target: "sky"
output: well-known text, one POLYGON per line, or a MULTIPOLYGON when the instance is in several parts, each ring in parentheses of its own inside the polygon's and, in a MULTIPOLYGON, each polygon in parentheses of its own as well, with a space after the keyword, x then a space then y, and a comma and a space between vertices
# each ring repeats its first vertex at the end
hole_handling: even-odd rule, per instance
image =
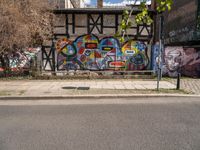
MULTIPOLYGON (((105 3, 119 3, 123 1, 124 0, 104 0, 105 3)), ((96 0, 91 0, 91 4, 94 5, 96 4, 96 0)))
MULTIPOLYGON (((104 1, 104 6, 108 6, 119 5, 123 5, 130 4, 132 2, 133 4, 134 0, 104 0, 103 3, 104 1)), ((86 3, 93 6, 96 6, 97 2, 97 0, 85 0, 86 3)))

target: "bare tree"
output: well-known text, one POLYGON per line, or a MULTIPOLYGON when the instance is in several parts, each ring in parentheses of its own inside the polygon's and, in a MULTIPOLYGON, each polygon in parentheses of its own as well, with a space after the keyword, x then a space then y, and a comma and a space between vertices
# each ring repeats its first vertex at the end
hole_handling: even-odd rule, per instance
POLYGON ((48 0, 0 0, 0 59, 2 64, 5 64, 5 57, 7 53, 14 51, 17 49, 21 49, 30 46, 42 45, 43 41, 50 37, 51 37, 53 29, 52 28, 52 20, 53 16, 49 5, 48 0))

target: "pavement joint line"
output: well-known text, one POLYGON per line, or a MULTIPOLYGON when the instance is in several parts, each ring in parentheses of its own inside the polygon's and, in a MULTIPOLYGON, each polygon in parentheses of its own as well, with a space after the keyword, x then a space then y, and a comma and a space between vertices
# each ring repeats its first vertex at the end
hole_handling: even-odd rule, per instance
POLYGON ((70 99, 68 100, 77 99, 88 99, 92 100, 97 99, 114 98, 148 98, 165 97, 175 97, 192 98, 200 98, 200 95, 193 95, 175 94, 133 94, 129 95, 123 94, 113 95, 105 94, 103 95, 64 95, 60 96, 54 95, 56 96, 51 95, 51 96, 46 95, 40 96, 0 96, 0 101, 3 100, 36 100, 34 101, 41 100, 53 100, 58 99, 56 100, 70 99))

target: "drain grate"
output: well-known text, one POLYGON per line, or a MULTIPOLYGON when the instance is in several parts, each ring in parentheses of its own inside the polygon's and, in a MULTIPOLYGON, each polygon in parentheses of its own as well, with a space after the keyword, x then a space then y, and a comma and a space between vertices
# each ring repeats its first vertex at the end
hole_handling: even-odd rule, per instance
POLYGON ((77 89, 77 87, 73 87, 70 86, 66 87, 62 87, 62 89, 77 89))
POLYGON ((89 87, 78 87, 77 90, 89 90, 91 88, 89 87))

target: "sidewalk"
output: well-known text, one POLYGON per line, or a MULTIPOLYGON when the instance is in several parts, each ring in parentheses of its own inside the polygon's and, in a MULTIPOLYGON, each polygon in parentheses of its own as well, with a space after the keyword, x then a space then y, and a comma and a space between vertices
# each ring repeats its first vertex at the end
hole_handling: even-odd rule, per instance
MULTIPOLYGON (((185 78, 181 78, 180 82, 181 80, 180 88, 189 92, 192 92, 193 94, 200 95, 200 79, 185 78)), ((177 80, 175 79, 169 79, 164 81, 168 81, 173 84, 176 85, 177 80)))
MULTIPOLYGON (((152 81, 132 80, 125 80, 121 79, 119 80, 27 80, 11 81, 13 80, 7 81, 0 81, 0 96, 28 96, 32 97, 43 96, 76 96, 85 95, 83 96, 92 95, 105 95, 107 94, 115 96, 116 95, 123 94, 127 95, 134 94, 160 94, 156 91, 157 83, 157 82, 153 80, 152 81)), ((176 86, 168 81, 161 81, 160 84, 160 89, 162 89, 160 93, 164 90, 164 93, 171 94, 170 92, 175 93, 179 93, 178 91, 173 91, 176 87, 176 86)))

